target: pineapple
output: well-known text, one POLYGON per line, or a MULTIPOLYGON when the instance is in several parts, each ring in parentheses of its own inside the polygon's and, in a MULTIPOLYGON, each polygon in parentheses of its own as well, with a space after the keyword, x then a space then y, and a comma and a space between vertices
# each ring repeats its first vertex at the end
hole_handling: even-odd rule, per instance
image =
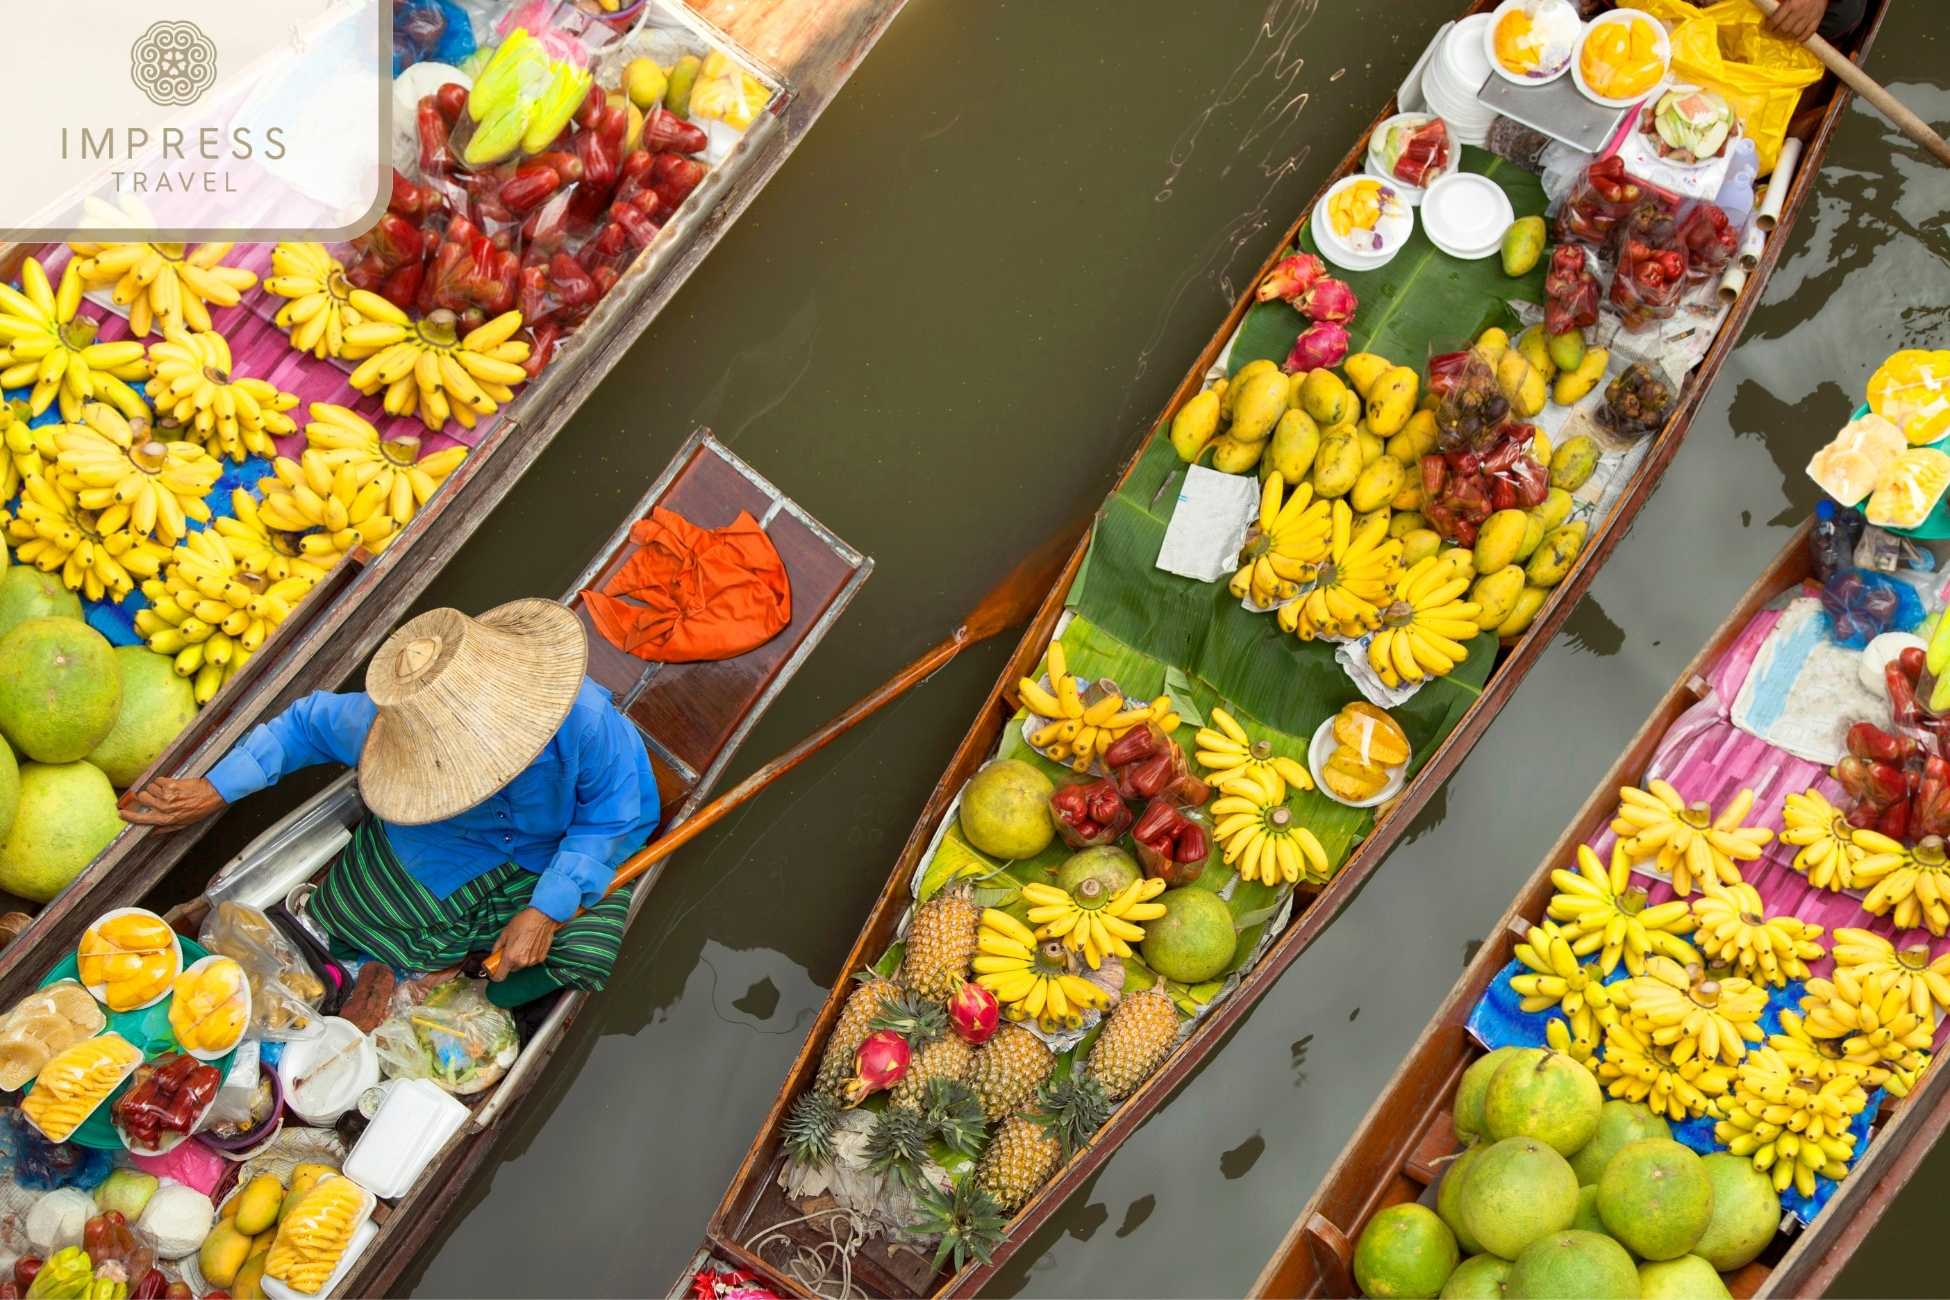
POLYGON ((958 1036, 951 1034, 927 1044, 916 1053, 905 1076, 891 1090, 889 1097, 891 1106, 919 1113, 923 1108, 923 1101, 932 1081, 939 1078, 959 1083, 968 1082, 977 1053, 974 1047, 958 1036))
POLYGON ((993 1123, 1012 1113, 1027 1101, 1050 1075, 1055 1057, 1037 1036, 1019 1024, 1004 1022, 991 1039, 976 1053, 969 1079, 980 1098, 986 1119, 993 1123))
POLYGON ((938 1002, 948 1002, 968 974, 976 949, 981 910, 974 900, 971 887, 963 883, 950 886, 916 909, 907 938, 902 968, 902 979, 909 987, 938 1002))
POLYGON ((1057 1083, 1045 1085, 1036 1091, 1033 1109, 1010 1116, 997 1131, 977 1166, 977 1181, 1003 1211, 1011 1213, 1020 1208, 1107 1119, 1112 1108, 1100 1082, 1088 1074, 1079 1074, 1057 1083))
POLYGON ((836 1100, 829 1094, 813 1088, 796 1099, 783 1126, 783 1142, 785 1149, 795 1164, 809 1165, 823 1163, 831 1159, 834 1153, 833 1140, 842 1112, 836 1100))
POLYGON ((858 976, 859 985, 849 997, 825 1050, 814 1087, 818 1091, 835 1096, 854 1072, 855 1054, 871 1030, 870 1023, 881 1011, 882 1004, 897 997, 903 991, 897 982, 863 972, 858 976))
POLYGON ((1175 1044, 1179 1023, 1177 1007, 1161 988, 1155 987, 1124 997, 1112 1015, 1085 1063, 1085 1071, 1099 1079, 1108 1098, 1117 1102, 1130 1094, 1160 1065, 1175 1044))

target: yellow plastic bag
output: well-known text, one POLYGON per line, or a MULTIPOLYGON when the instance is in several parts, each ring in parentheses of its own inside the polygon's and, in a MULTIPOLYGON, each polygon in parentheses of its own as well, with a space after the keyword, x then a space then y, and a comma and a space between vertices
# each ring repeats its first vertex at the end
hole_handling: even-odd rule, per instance
POLYGON ((1931 444, 1950 430, 1950 351, 1927 351, 1907 349, 1893 353, 1873 375, 1867 388, 1867 400, 1871 410, 1899 427, 1911 445, 1931 444))
POLYGON ((1818 59, 1801 45, 1762 29, 1762 14, 1747 0, 1726 0, 1697 9, 1681 0, 1620 0, 1620 6, 1646 11, 1667 24, 1672 52, 1672 74, 1678 80, 1721 93, 1733 107, 1757 148, 1761 177, 1772 173, 1802 89, 1819 81, 1825 69, 1818 59))

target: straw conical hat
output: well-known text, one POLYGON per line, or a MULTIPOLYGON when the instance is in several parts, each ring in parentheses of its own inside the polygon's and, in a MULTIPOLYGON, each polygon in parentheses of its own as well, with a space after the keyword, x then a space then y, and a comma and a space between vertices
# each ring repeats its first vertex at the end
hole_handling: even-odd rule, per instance
POLYGON ((566 719, 583 679, 587 656, 586 636, 576 616, 555 601, 528 598, 491 609, 476 619, 445 607, 414 617, 387 640, 367 669, 366 688, 378 711, 361 752, 358 781, 366 806, 383 820, 402 825, 425 824, 454 816, 495 794, 534 760, 566 719))

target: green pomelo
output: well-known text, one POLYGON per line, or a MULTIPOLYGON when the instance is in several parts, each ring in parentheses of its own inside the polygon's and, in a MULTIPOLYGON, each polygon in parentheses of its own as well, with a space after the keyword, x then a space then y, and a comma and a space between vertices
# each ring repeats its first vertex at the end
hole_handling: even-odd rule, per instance
POLYGON ((130 787, 197 713, 192 681, 175 673, 171 658, 138 645, 115 648, 114 654, 122 673, 123 705, 110 732, 86 758, 102 770, 117 789, 130 787))
POLYGON ((0 729, 26 757, 41 763, 67 763, 86 757, 112 730, 122 704, 121 668, 107 639, 80 620, 55 616, 27 620, 0 638, 0 729))
POLYGON ((1584 1146, 1596 1132, 1604 1096, 1590 1070, 1564 1054, 1546 1050, 1534 1059, 1512 1057, 1494 1075, 1484 1095, 1485 1130, 1493 1141, 1519 1136, 1537 1137, 1566 1158, 1584 1146))
POLYGON ((1103 888, 1100 898, 1109 899, 1141 878, 1142 873, 1137 861, 1128 853, 1112 844, 1083 850, 1067 859, 1057 872, 1055 886, 1079 897, 1079 888, 1086 880, 1094 880, 1103 888))
POLYGON ((1145 964, 1160 975, 1190 985, 1210 980, 1224 971, 1232 958, 1237 939, 1230 911, 1224 901, 1209 890, 1183 887, 1167 891, 1154 900, 1166 908, 1164 916, 1142 923, 1146 934, 1140 949, 1145 964))
POLYGON ((1484 1248, 1468 1229, 1461 1212, 1461 1194, 1469 1170, 1489 1148, 1477 1145, 1468 1149, 1447 1167, 1438 1185, 1437 1212, 1454 1233, 1463 1252, 1470 1255, 1480 1254, 1484 1248))
POLYGON ((85 616, 78 596, 66 588, 59 574, 46 573, 27 564, 9 566, 0 578, 0 637, 30 619, 52 616, 66 617, 79 621, 85 616))
POLYGON ((1515 1300, 1639 1300, 1639 1276, 1624 1248, 1610 1237, 1585 1231, 1569 1230, 1545 1236, 1528 1247, 1513 1263, 1505 1281, 1507 1295, 1515 1300))
POLYGON ((21 786, 18 762, 9 744, 0 744, 0 838, 4 838, 16 815, 20 800, 21 786))
POLYGON ((1596 1132, 1586 1144, 1568 1158, 1582 1186, 1595 1186, 1609 1159, 1627 1144, 1649 1138, 1669 1138, 1671 1134, 1667 1121, 1642 1103, 1608 1099, 1602 1107, 1596 1132))
MULTIPOLYGON (((1577 1230, 1594 1232, 1606 1236, 1612 1235, 1605 1227, 1597 1209, 1597 1188, 1594 1183, 1580 1188, 1577 1215, 1572 1226, 1577 1230)), ((1626 1253, 1631 1254, 1628 1247, 1626 1253)), ((1634 1262, 1638 1262, 1635 1255, 1634 1262)))
POLYGON ((1484 1094, 1492 1077, 1505 1061, 1518 1052, 1536 1052, 1542 1050, 1504 1047, 1490 1052, 1471 1064, 1465 1071, 1459 1083, 1452 1109, 1456 1135, 1465 1142, 1484 1133, 1483 1120, 1484 1094))
POLYGON ((1459 1254, 1454 1235, 1434 1212, 1416 1203, 1392 1205, 1376 1214, 1362 1232, 1354 1254, 1353 1272, 1364 1295, 1380 1300, 1396 1298, 1434 1300, 1457 1265, 1459 1254))
POLYGON ((1718 1271, 1731 1272, 1750 1262, 1771 1242, 1783 1214, 1780 1199, 1768 1175, 1755 1169, 1750 1159, 1718 1151, 1701 1159, 1713 1187, 1713 1213, 1705 1232, 1694 1245, 1691 1253, 1704 1259, 1718 1271))
POLYGON ((1688 1254, 1673 1260, 1641 1263, 1638 1267, 1641 1300, 1731 1300, 1730 1293, 1718 1273, 1710 1263, 1696 1255, 1688 1254))
POLYGON ((961 796, 959 819, 964 835, 977 850, 1009 861, 1032 858, 1048 846, 1055 834, 1047 801, 1055 790, 1049 779, 1036 768, 1020 760, 1006 759, 989 763, 969 781, 961 796))
POLYGON ((1627 1145, 1612 1157, 1598 1183, 1598 1210, 1610 1234, 1642 1258, 1655 1261, 1673 1259, 1690 1252, 1713 1219, 1714 1183, 1698 1154, 1673 1139, 1651 1138, 1627 1145))
POLYGON ((115 793, 106 776, 90 764, 80 761, 55 765, 27 763, 18 770, 18 810, 0 845, 0 887, 37 903, 53 899, 124 827, 117 813, 115 793))
POLYGON ((1487 1252, 1513 1261, 1531 1242, 1569 1228, 1575 1219, 1578 1199, 1577 1179, 1562 1156, 1542 1141, 1529 1137, 1514 1137, 1487 1148, 1461 1189, 1460 1211, 1471 1232, 1487 1252))
POLYGON ((1503 1300, 1507 1293, 1505 1282, 1511 1263, 1489 1254, 1479 1254, 1465 1260, 1453 1271, 1440 1292, 1441 1300, 1503 1300))

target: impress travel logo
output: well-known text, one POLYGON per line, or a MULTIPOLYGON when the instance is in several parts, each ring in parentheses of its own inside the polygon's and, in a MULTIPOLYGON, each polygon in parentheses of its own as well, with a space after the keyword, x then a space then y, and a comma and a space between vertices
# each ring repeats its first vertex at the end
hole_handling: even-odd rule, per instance
POLYGON ((124 239, 183 241, 343 240, 366 230, 383 214, 391 179, 391 4, 355 0, 137 0, 90 16, 90 41, 77 47, 70 10, 38 0, 0 0, 0 16, 13 48, 67 51, 60 57, 16 62, 11 140, 19 163, 0 192, 0 238, 30 241, 124 239))

